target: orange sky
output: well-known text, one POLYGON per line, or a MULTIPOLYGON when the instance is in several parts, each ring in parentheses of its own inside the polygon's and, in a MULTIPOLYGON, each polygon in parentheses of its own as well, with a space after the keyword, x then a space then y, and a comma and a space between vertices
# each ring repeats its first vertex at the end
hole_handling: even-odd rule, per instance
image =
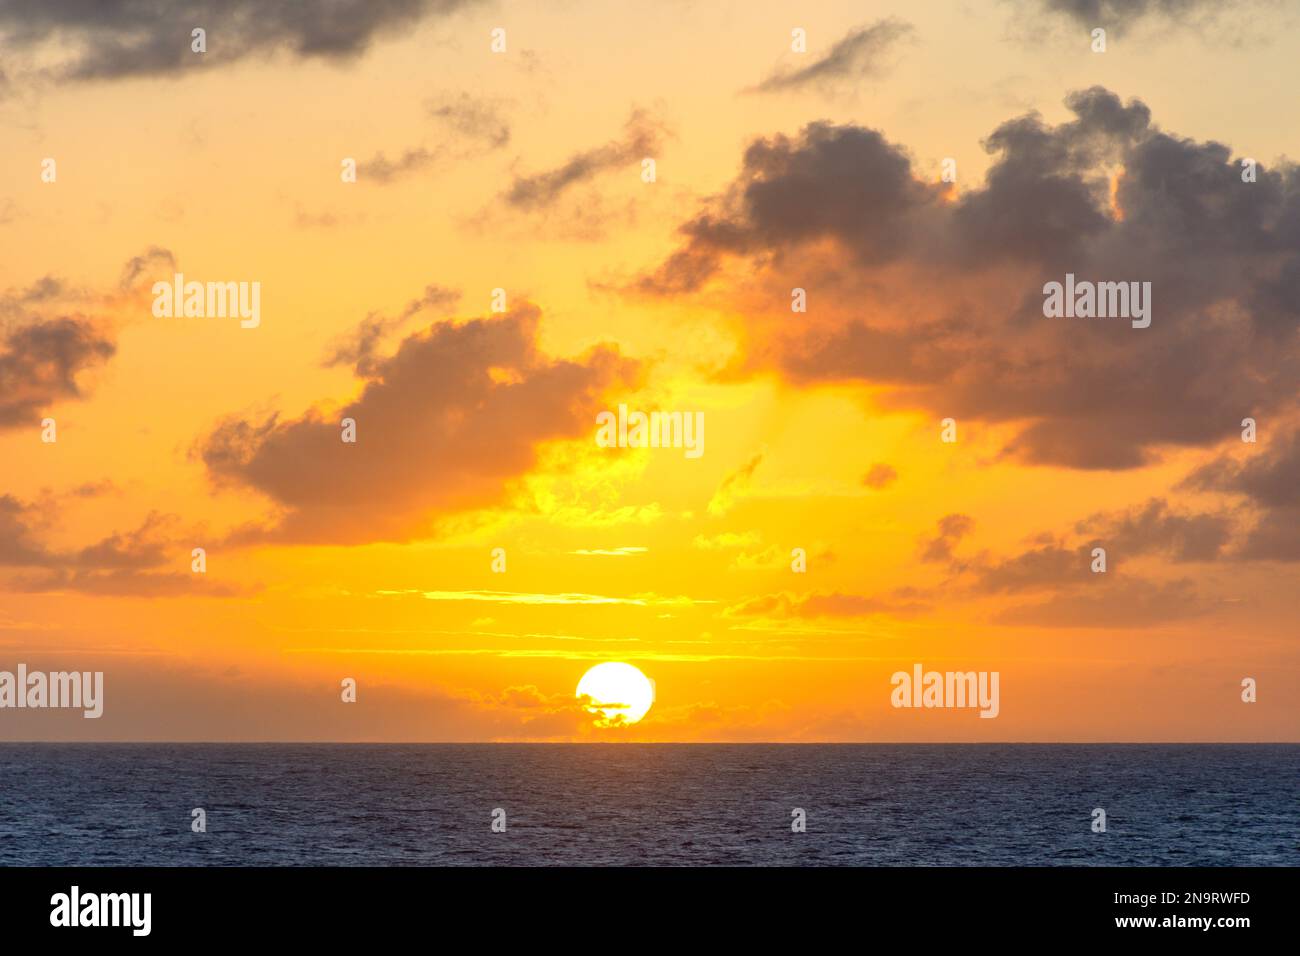
POLYGON ((1283 157, 1299 154, 1296 14, 1266 1, 1176 24, 1153 15, 1089 25, 1056 0, 939 4, 670 3, 654 8, 423 2, 409 19, 296 20, 292 5, 267 3, 249 23, 61 19, 61 1, 27 23, 0 17, 0 658, 0 669, 104 670, 105 715, 0 710, 0 739, 242 740, 1289 741, 1300 739, 1296 622, 1300 544, 1300 284, 1300 175, 1283 157), (1040 288, 1065 276, 1153 282, 1153 324, 1042 317, 1040 288), (890 674, 925 668, 1000 672, 1000 715, 890 707, 890 674), (585 669, 606 659, 634 663, 657 684, 655 707, 634 727, 598 728, 572 695, 585 669), (620 405, 704 414, 704 452, 598 447, 596 414, 620 405), (154 317, 151 286, 178 273, 197 281, 261 283, 261 319, 154 317), (338 440, 341 417, 357 420, 356 445, 338 440), (1096 545, 1107 547, 1107 574, 1087 569, 1096 545), (207 29, 207 53, 189 51, 191 27, 207 29), (342 678, 358 680, 358 703, 340 702, 342 678), (1092 26, 1108 27, 1107 51, 1090 49, 1092 26), (1257 419, 1258 442, 1241 441, 1242 418, 1257 419), (1240 180, 1241 158, 1258 160, 1257 181, 1240 180), (1258 681, 1258 703, 1241 702, 1245 677, 1258 681), (790 311, 793 288, 807 291, 808 312, 790 311), (793 29, 807 30, 807 53, 791 52, 793 29), (944 158, 956 160, 956 184, 940 182, 944 158), (195 547, 206 549, 207 573, 190 571, 195 547), (957 420, 957 442, 939 440, 946 417, 957 420))

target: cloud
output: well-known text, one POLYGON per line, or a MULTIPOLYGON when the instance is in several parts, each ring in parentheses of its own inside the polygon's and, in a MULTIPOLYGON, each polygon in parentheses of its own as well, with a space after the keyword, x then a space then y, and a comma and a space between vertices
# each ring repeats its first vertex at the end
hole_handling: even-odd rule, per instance
POLYGON ((1210 20, 1224 13, 1242 10, 1252 4, 1241 0, 1035 0, 1040 9, 1049 14, 1061 15, 1088 29, 1102 27, 1121 35, 1130 28, 1141 23, 1167 29, 1210 20))
POLYGON ((634 556, 649 552, 647 548, 639 546, 624 546, 615 548, 581 549, 565 552, 572 555, 583 556, 606 556, 619 557, 634 556))
POLYGON ((1300 561, 1300 429, 1280 437, 1276 447, 1241 460, 1222 455, 1192 473, 1183 485, 1199 490, 1221 492, 1242 497, 1253 507, 1256 516, 1233 556, 1245 560, 1300 561))
POLYGON ((936 204, 941 190, 914 180, 907 155, 874 130, 818 122, 808 125, 796 140, 782 135, 753 142, 745 151, 742 172, 729 191, 679 228, 686 241, 660 268, 640 278, 634 289, 656 296, 696 292, 717 273, 725 259, 732 256, 774 254, 799 244, 833 236, 853 248, 858 264, 888 261, 900 250, 899 236, 918 209, 936 204))
POLYGON ((1138 627, 1202 615, 1214 608, 1189 579, 1161 580, 1137 576, 1123 568, 1127 560, 1143 556, 1155 556, 1176 562, 1215 560, 1222 555, 1233 525, 1226 515, 1188 514, 1173 511, 1163 499, 1152 499, 1141 506, 1121 512, 1096 514, 1076 524, 1075 531, 1090 540, 1073 544, 1049 532, 1033 536, 1022 551, 1006 556, 995 556, 983 551, 970 558, 957 558, 953 550, 974 528, 968 516, 951 514, 940 520, 938 535, 920 540, 919 560, 943 564, 952 577, 944 586, 944 594, 978 599, 995 597, 1029 599, 994 611, 994 623, 1051 627, 1138 627), (1092 549, 1099 544, 1107 549, 1107 571, 1094 573, 1092 549))
POLYGON ((283 51, 298 59, 345 61, 363 55, 377 39, 406 34, 427 18, 444 17, 475 4, 473 0, 201 0, 181 6, 167 0, 107 0, 101 3, 86 3, 81 0, 12 0, 0 6, 0 43, 11 57, 20 56, 34 63, 20 75, 64 82, 92 81, 154 76, 176 76, 283 51), (207 31, 207 53, 191 52, 191 31, 199 25, 207 31))
POLYGON ((0 339, 0 428, 12 428, 40 422, 55 402, 80 399, 85 397, 77 379, 84 371, 107 362, 116 352, 116 343, 95 323, 79 316, 36 321, 7 330, 0 339))
POLYGON ((1045 534, 1031 548, 1009 557, 995 559, 983 554, 961 569, 976 575, 968 588, 975 596, 1037 597, 994 612, 994 623, 1020 626, 1118 628, 1147 626, 1199 616, 1211 610, 1212 604, 1202 596, 1189 578, 1165 581, 1118 574, 1115 559, 1124 553, 1107 549, 1109 561, 1107 573, 1093 573, 1091 546, 1069 547, 1045 534))
POLYGON ((748 531, 743 533, 725 532, 713 536, 697 535, 693 541, 693 546, 700 549, 709 550, 738 549, 760 544, 762 539, 760 533, 756 531, 748 531))
MULTIPOLYGON (((572 693, 548 693, 533 685, 511 685, 497 691, 474 691, 438 685, 395 686, 390 671, 369 668, 363 655, 349 654, 348 671, 364 689, 363 708, 338 707, 338 679, 306 678, 299 672, 288 669, 269 674, 223 663, 199 663, 170 656, 113 655, 99 646, 88 646, 75 652, 76 668, 104 671, 110 697, 101 719, 88 721, 64 711, 8 711, 6 730, 17 739, 51 739, 235 741, 403 741, 578 740, 592 737, 595 719, 572 693)), ((68 669, 70 657, 35 645, 17 656, 33 670, 59 671, 68 669)))
POLYGON ((792 561, 791 552, 780 548, 775 545, 770 545, 753 552, 747 549, 736 556, 732 566, 738 569, 747 571, 764 570, 774 570, 788 567, 792 561))
POLYGON ((497 101, 472 97, 463 92, 458 98, 445 95, 426 102, 427 113, 445 130, 436 146, 416 146, 405 149, 392 160, 382 150, 358 165, 358 180, 379 185, 389 185, 414 174, 429 170, 444 162, 480 157, 508 144, 511 130, 500 114, 497 101))
POLYGON ((63 295, 65 288, 64 281, 50 274, 35 281, 26 289, 15 290, 11 289, 0 295, 0 316, 7 317, 21 316, 27 314, 29 310, 42 304, 56 300, 63 295))
POLYGON ((795 70, 778 70, 751 90, 751 92, 781 92, 801 90, 807 88, 833 89, 844 82, 880 75, 884 70, 884 57, 915 30, 910 24, 890 17, 851 31, 834 45, 829 52, 804 68, 795 70))
POLYGON ((1213 606, 1198 594, 1193 583, 1187 579, 1161 583, 1130 579, 1112 579, 1098 573, 1089 589, 1054 595, 1043 602, 1020 605, 1001 612, 995 617, 996 622, 1004 624, 1061 628, 1095 628, 1100 629, 1141 628, 1202 616, 1213 606))
POLYGON ((300 207, 296 211, 293 221, 296 228, 309 229, 331 229, 344 225, 359 224, 366 220, 365 214, 356 214, 348 215, 336 213, 327 209, 319 213, 312 213, 300 207))
POLYGON ((579 697, 566 693, 547 694, 534 685, 509 686, 499 694, 478 695, 476 701, 479 707, 495 717, 515 723, 507 735, 513 739, 568 739, 590 732, 597 724, 597 715, 586 709, 593 701, 586 695, 579 697))
POLYGON ((1141 506, 1121 514, 1099 514, 1079 523, 1076 530, 1090 535, 1110 553, 1119 555, 1166 554, 1175 562, 1212 561, 1221 556, 1232 532, 1234 524, 1231 516, 1224 514, 1185 514, 1174 512, 1164 499, 1154 498, 1141 506))
POLYGON ((27 287, 0 292, 0 430, 36 424, 52 412, 57 402, 85 399, 84 374, 111 361, 117 352, 116 329, 111 313, 143 293, 137 283, 158 267, 175 268, 175 258, 170 251, 153 245, 124 264, 116 289, 106 292, 81 289, 54 275, 43 276, 27 287))
POLYGON ((950 514, 939 520, 938 533, 935 537, 923 540, 919 548, 919 559, 924 562, 949 562, 953 560, 953 550, 974 527, 974 519, 962 514, 950 514))
POLYGON ((145 252, 129 259, 123 267, 119 281, 119 288, 124 291, 132 290, 141 276, 151 276, 159 270, 174 273, 177 267, 177 260, 170 250, 157 246, 150 246, 145 252))
POLYGON ((974 587, 977 592, 985 594, 1011 593, 1017 594, 1029 591, 1070 587, 1086 583, 1090 574, 1091 549, 1083 546, 1069 548, 1045 535, 1034 547, 1008 558, 990 559, 983 555, 973 566, 977 577, 974 587))
POLYGON ((417 147, 405 150, 397 159, 389 160, 382 151, 378 153, 370 159, 358 165, 358 179, 379 184, 389 184, 410 174, 431 168, 439 158, 439 152, 423 147, 417 147))
POLYGON ((1052 126, 1033 113, 1003 122, 985 142, 995 159, 983 182, 952 187, 918 178, 905 151, 874 130, 815 121, 795 136, 777 135, 750 143, 734 182, 681 225, 679 248, 626 286, 627 294, 657 297, 726 296, 742 358, 729 375, 777 370, 795 384, 860 383, 881 406, 1014 426, 1001 453, 1024 463, 1086 469, 1129 469, 1155 461, 1170 447, 1209 447, 1235 433, 1242 416, 1257 408, 1295 409, 1300 367, 1300 174, 1291 163, 1257 167, 1256 182, 1246 182, 1228 146, 1178 137, 1154 126, 1147 106, 1096 87, 1066 97, 1074 118, 1052 126), (1043 285, 1071 273, 1081 280, 1151 282, 1152 325, 1137 330, 1125 319, 1048 319, 1043 316, 1043 285), (788 324, 789 289, 804 287, 817 305, 797 327, 788 324))
POLYGON ((430 283, 421 298, 413 300, 397 315, 387 318, 372 312, 351 332, 335 341, 322 364, 326 367, 341 365, 351 365, 359 376, 370 376, 375 373, 378 361, 376 350, 383 339, 422 311, 442 309, 454 305, 461 297, 460 291, 430 283))
POLYGON ((85 499, 96 498, 110 494, 117 493, 119 489, 115 483, 110 479, 105 478, 98 481, 84 483, 72 489, 67 493, 68 497, 85 499))
POLYGON ((430 99, 426 105, 428 114, 449 130, 488 149, 499 149, 507 145, 511 138, 511 129, 503 115, 503 106, 500 101, 482 97, 476 97, 462 91, 458 96, 443 95, 430 99))
POLYGON ((1163 499, 1152 499, 1141 506, 1121 512, 1096 514, 1076 524, 1075 531, 1090 540, 1072 545, 1048 532, 1035 536, 1025 550, 1003 558, 984 553, 960 563, 949 556, 949 571, 966 577, 963 589, 973 596, 1037 597, 995 612, 995 623, 1026 626, 1120 628, 1146 626, 1203 615, 1213 609, 1213 603, 1201 594, 1191 579, 1160 580, 1138 576, 1122 570, 1128 559, 1154 555, 1175 562, 1216 560, 1223 554, 1233 526, 1227 515, 1174 512, 1163 499), (1106 548, 1107 571, 1093 572, 1093 547, 1106 548))
POLYGON ((920 592, 906 586, 884 596, 873 596, 835 592, 818 592, 796 595, 786 592, 747 599, 725 609, 724 617, 803 618, 818 618, 857 617, 876 615, 906 616, 926 611, 929 605, 920 599, 920 592))
POLYGON ((1225 455, 1217 458, 1193 472, 1184 484, 1188 487, 1203 490, 1226 492, 1245 496, 1262 506, 1269 508, 1300 508, 1300 429, 1281 436, 1276 447, 1242 460, 1236 460, 1225 455))
POLYGON ((29 517, 29 506, 8 494, 0 496, 0 565, 12 566, 43 565, 49 563, 50 557, 43 547, 35 542, 31 521, 29 517))
POLYGON ((1238 556, 1247 560, 1291 562, 1300 561, 1300 508, 1272 509, 1262 515, 1256 524, 1249 532, 1238 556))
MULTIPOLYGON (((53 503, 44 509, 9 495, 0 495, 0 568, 19 570, 0 581, 0 589, 23 593, 64 592, 122 596, 161 596, 206 594, 210 596, 227 596, 245 591, 220 582, 209 581, 205 575, 189 572, 189 544, 180 544, 172 531, 178 519, 152 511, 135 530, 113 533, 92 544, 71 550, 54 549, 39 541, 39 530, 51 523, 53 503), (164 569, 178 566, 186 568, 184 572, 164 569)), ((79 497, 93 496, 98 490, 96 486, 81 486, 69 494, 79 497)))
POLYGON ((365 383, 360 396, 333 412, 319 406, 291 419, 278 413, 256 420, 235 415, 220 422, 195 448, 216 483, 259 491, 283 512, 270 527, 250 526, 234 535, 237 542, 271 540, 305 543, 356 543, 385 540, 405 541, 427 532, 435 515, 496 505, 509 497, 508 484, 534 468, 540 444, 594 434, 594 422, 607 388, 630 383, 638 367, 607 345, 597 346, 579 359, 551 359, 536 347, 541 310, 527 303, 498 318, 439 322, 405 338, 392 356, 359 361, 356 374, 365 383), (340 420, 355 419, 357 443, 341 442, 340 420))
POLYGON ((886 488, 897 480, 898 473, 892 466, 886 463, 874 463, 862 479, 863 485, 874 490, 880 490, 886 488))
MULTIPOLYGON (((1074 532, 1084 539, 1073 545, 1050 533, 1036 535, 1027 549, 1008 557, 995 558, 983 553, 963 565, 951 564, 954 572, 969 571, 975 575, 973 589, 979 594, 1014 594, 1047 589, 1068 589, 1091 583, 1102 574, 1092 573, 1093 549, 1099 546, 1106 550, 1108 574, 1113 574, 1123 563, 1138 557, 1155 556, 1177 563, 1216 560, 1226 555, 1226 547, 1236 527, 1231 516, 1224 513, 1186 513, 1173 510, 1163 498, 1154 498, 1139 506, 1120 512, 1097 513, 1075 524, 1074 532)), ((937 546, 936 559, 953 561, 950 551, 945 558, 937 546)), ((945 540, 941 537, 934 544, 938 546, 945 540)))
POLYGON ((707 508, 709 515, 722 515, 729 511, 740 497, 748 490, 754 473, 764 458, 764 452, 760 451, 736 470, 726 476, 709 501, 707 508))
POLYGON ((481 602, 498 604, 549 605, 623 605, 644 607, 661 606, 689 606, 714 603, 709 600, 698 600, 683 596, 665 597, 653 594, 641 594, 625 597, 572 592, 553 593, 514 592, 482 590, 461 591, 381 591, 376 593, 387 596, 417 595, 430 601, 471 602, 481 602))
POLYGON ((633 113, 626 125, 623 138, 575 154, 556 168, 532 175, 516 177, 504 196, 506 202, 517 209, 529 211, 545 208, 555 202, 565 191, 606 171, 636 163, 659 152, 664 134, 663 127, 645 112, 638 110, 633 113))

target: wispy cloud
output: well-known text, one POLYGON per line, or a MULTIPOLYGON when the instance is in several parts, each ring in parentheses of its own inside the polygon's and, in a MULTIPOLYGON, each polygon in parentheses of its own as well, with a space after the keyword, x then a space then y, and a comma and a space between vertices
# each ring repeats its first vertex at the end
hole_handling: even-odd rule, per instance
POLYGON ((847 82, 881 75, 885 70, 887 56, 900 42, 914 33, 914 28, 906 22, 891 18, 851 31, 836 43, 827 53, 804 68, 779 70, 748 91, 761 93, 795 91, 808 88, 833 89, 847 82))
POLYGON ((640 162, 643 158, 655 156, 660 150, 664 134, 663 126, 644 111, 636 110, 628 120, 622 138, 575 154, 559 166, 536 174, 516 177, 503 197, 507 203, 521 210, 536 210, 551 205, 565 192, 574 186, 592 179, 601 173, 640 162))
POLYGON ((511 128, 505 116, 505 106, 501 101, 462 92, 456 96, 444 94, 431 98, 426 104, 427 113, 447 130, 487 149, 498 149, 507 145, 511 138, 511 128))
POLYGON ((613 556, 618 557, 629 556, 647 553, 648 549, 644 547, 620 547, 609 549, 581 549, 568 552, 568 554, 584 556, 613 556))
POLYGON ((709 515, 721 515, 727 513, 747 491, 756 470, 763 460, 765 452, 758 452, 739 468, 726 476, 709 501, 707 508, 709 515))
POLYGON ((558 593, 538 593, 483 590, 448 591, 394 590, 379 590, 377 594, 387 596, 418 595, 428 600, 483 602, 503 604, 550 605, 621 605, 644 606, 688 606, 717 603, 711 600, 702 600, 684 596, 666 597, 650 594, 644 594, 622 597, 570 592, 558 593))

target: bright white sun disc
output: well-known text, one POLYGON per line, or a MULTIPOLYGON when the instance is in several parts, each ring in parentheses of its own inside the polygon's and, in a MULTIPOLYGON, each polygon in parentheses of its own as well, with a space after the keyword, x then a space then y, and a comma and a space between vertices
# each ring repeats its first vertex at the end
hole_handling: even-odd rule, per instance
POLYGON ((589 696, 588 711, 600 717, 596 723, 607 726, 635 723, 642 719, 654 703, 656 685, 635 666, 620 662, 605 662, 590 668, 579 681, 576 692, 577 697, 589 696))

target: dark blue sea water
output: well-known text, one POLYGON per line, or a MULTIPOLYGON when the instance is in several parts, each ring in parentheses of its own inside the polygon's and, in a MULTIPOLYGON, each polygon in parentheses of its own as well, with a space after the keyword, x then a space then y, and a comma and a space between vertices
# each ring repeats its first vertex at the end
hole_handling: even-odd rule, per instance
POLYGON ((1295 865, 1300 863, 1300 745, 202 745, 0 744, 0 865, 390 865, 700 864, 888 865, 1295 865), (807 833, 791 833, 792 808, 807 811, 807 833), (207 833, 191 833, 191 809, 207 812, 207 833), (1106 809, 1107 833, 1091 832, 1092 810, 1106 809), (491 832, 493 809, 505 810, 506 832, 491 832))

